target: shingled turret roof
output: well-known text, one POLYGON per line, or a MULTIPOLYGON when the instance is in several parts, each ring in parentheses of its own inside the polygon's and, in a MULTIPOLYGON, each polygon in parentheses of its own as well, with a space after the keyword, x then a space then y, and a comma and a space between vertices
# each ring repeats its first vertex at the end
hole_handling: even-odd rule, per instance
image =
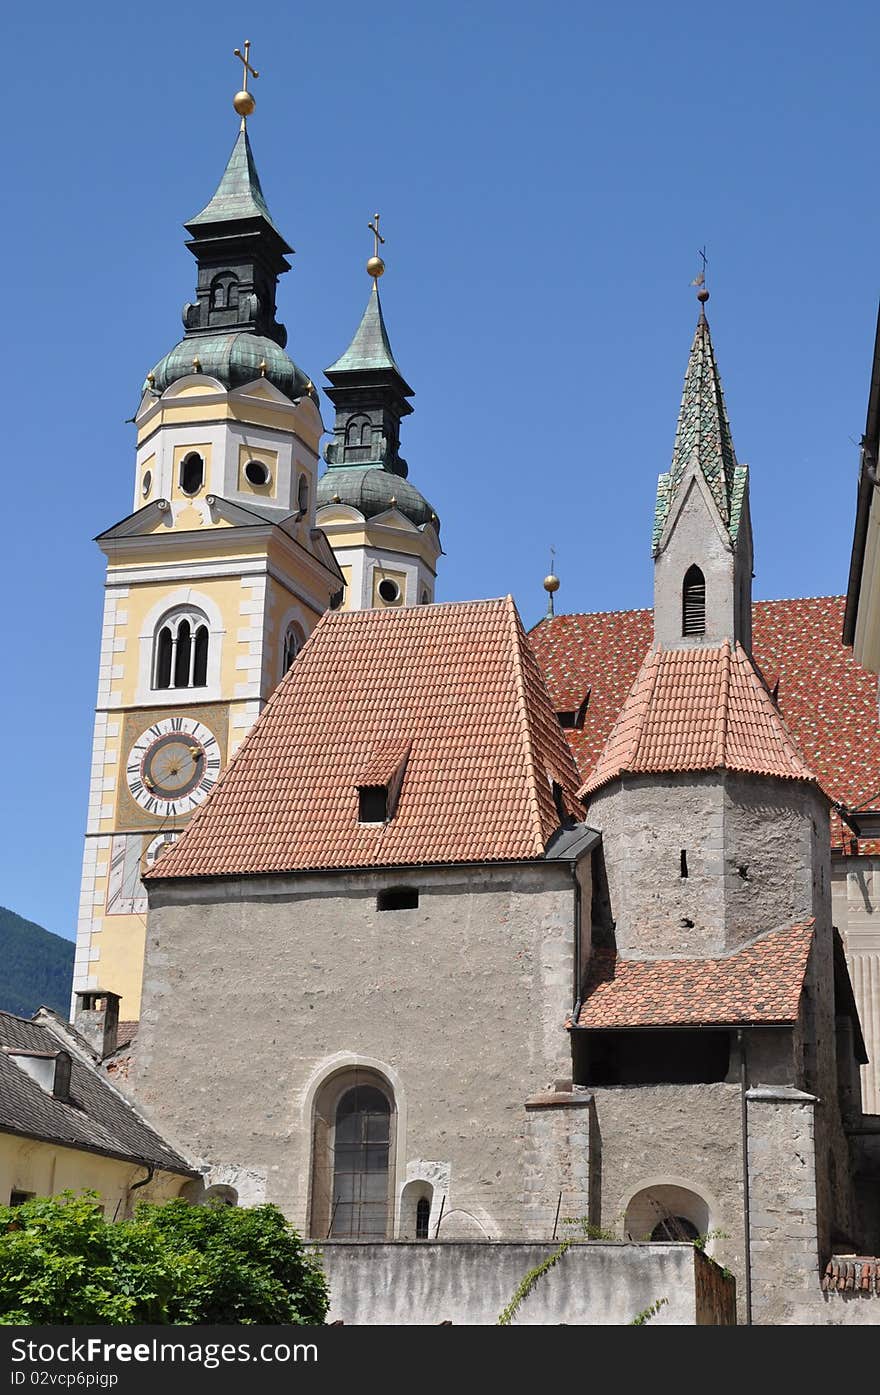
POLYGON ((653 536, 654 551, 657 551, 672 501, 686 472, 695 464, 705 478, 732 541, 736 540, 748 472, 747 467, 738 465, 707 318, 701 310, 689 358, 670 469, 659 477, 653 536))
MULTIPOLYGON (((272 220, 261 186, 247 132, 244 128, 238 136, 217 189, 208 204, 184 226, 189 230, 225 222, 235 222, 257 218, 264 219, 283 242, 283 238, 272 220)), ((291 248, 284 242, 284 250, 290 252, 291 248)))
POLYGON ((678 773, 724 769, 797 780, 815 780, 743 646, 726 641, 719 648, 699 649, 649 650, 595 767, 579 794, 585 798, 623 774, 650 773, 678 773))
POLYGON ((369 299, 360 323, 350 344, 343 354, 324 371, 333 382, 333 374, 373 370, 391 370, 403 378, 394 359, 384 319, 377 281, 374 279, 369 299))
POLYGON ((300 870, 542 859, 562 820, 581 820, 576 769, 511 597, 497 600, 325 614, 212 793, 177 842, 148 875, 152 879, 256 874, 300 870), (389 751, 406 754, 385 822, 359 821, 359 787, 372 786, 389 751))

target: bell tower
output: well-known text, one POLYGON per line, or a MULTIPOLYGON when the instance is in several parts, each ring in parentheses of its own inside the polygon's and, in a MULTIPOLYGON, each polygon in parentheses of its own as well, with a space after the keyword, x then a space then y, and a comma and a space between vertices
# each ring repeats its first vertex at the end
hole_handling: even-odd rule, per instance
POLYGON ((318 486, 318 520, 331 542, 345 579, 344 591, 333 600, 347 610, 432 603, 437 561, 440 554, 439 520, 431 506, 409 480, 407 463, 400 455, 400 421, 413 410, 409 400, 415 395, 395 362, 385 324, 377 282, 386 269, 380 251, 379 215, 368 225, 375 236, 374 254, 365 266, 373 282, 369 300, 354 338, 345 353, 324 371, 332 386, 324 389, 336 409, 333 438, 324 451, 328 467, 318 486))
POLYGON ((324 430, 312 381, 286 353, 286 332, 275 314, 278 277, 289 269, 290 248, 268 213, 246 127, 255 102, 247 87, 249 45, 244 46, 245 84, 233 101, 242 123, 220 183, 205 208, 185 225, 197 267, 196 297, 183 308, 183 337, 146 375, 137 412, 133 512, 97 537, 107 562, 98 690, 73 992, 111 991, 120 995, 122 1019, 138 1017, 146 909, 141 877, 209 794, 221 772, 343 580, 328 541, 315 522, 319 440, 324 430))

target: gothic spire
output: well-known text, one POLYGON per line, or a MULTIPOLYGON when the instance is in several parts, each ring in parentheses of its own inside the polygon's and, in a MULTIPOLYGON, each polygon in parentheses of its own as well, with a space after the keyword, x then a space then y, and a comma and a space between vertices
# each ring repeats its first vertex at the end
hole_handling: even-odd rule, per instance
POLYGON ((745 468, 738 465, 721 383, 704 307, 702 303, 686 372, 670 470, 659 478, 654 534, 654 550, 658 547, 669 510, 682 479, 691 466, 699 468, 712 494, 723 522, 735 542, 745 478, 745 468))

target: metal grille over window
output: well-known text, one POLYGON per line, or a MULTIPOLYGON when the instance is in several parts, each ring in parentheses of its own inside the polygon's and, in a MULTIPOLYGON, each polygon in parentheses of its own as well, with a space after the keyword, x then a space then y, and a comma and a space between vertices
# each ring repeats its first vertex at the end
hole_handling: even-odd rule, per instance
POLYGON ((704 575, 697 566, 693 565, 688 570, 684 578, 683 591, 683 617, 682 632, 684 636, 704 634, 706 629, 706 596, 704 575))
POLYGON ((371 1086, 354 1086, 342 1096, 337 1107, 333 1155, 333 1210, 330 1233, 334 1238, 385 1238, 387 1230, 390 1133, 390 1104, 381 1090, 371 1086))

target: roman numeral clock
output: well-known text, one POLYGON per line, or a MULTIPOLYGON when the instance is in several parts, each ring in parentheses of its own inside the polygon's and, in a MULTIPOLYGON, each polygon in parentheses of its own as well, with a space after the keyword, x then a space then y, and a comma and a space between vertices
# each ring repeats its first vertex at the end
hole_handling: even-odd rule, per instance
POLYGON ((154 722, 131 747, 126 767, 127 784, 132 796, 147 813, 167 819, 190 813, 203 801, 216 783, 221 763, 220 746, 213 732, 203 723, 192 717, 174 716, 154 722))

